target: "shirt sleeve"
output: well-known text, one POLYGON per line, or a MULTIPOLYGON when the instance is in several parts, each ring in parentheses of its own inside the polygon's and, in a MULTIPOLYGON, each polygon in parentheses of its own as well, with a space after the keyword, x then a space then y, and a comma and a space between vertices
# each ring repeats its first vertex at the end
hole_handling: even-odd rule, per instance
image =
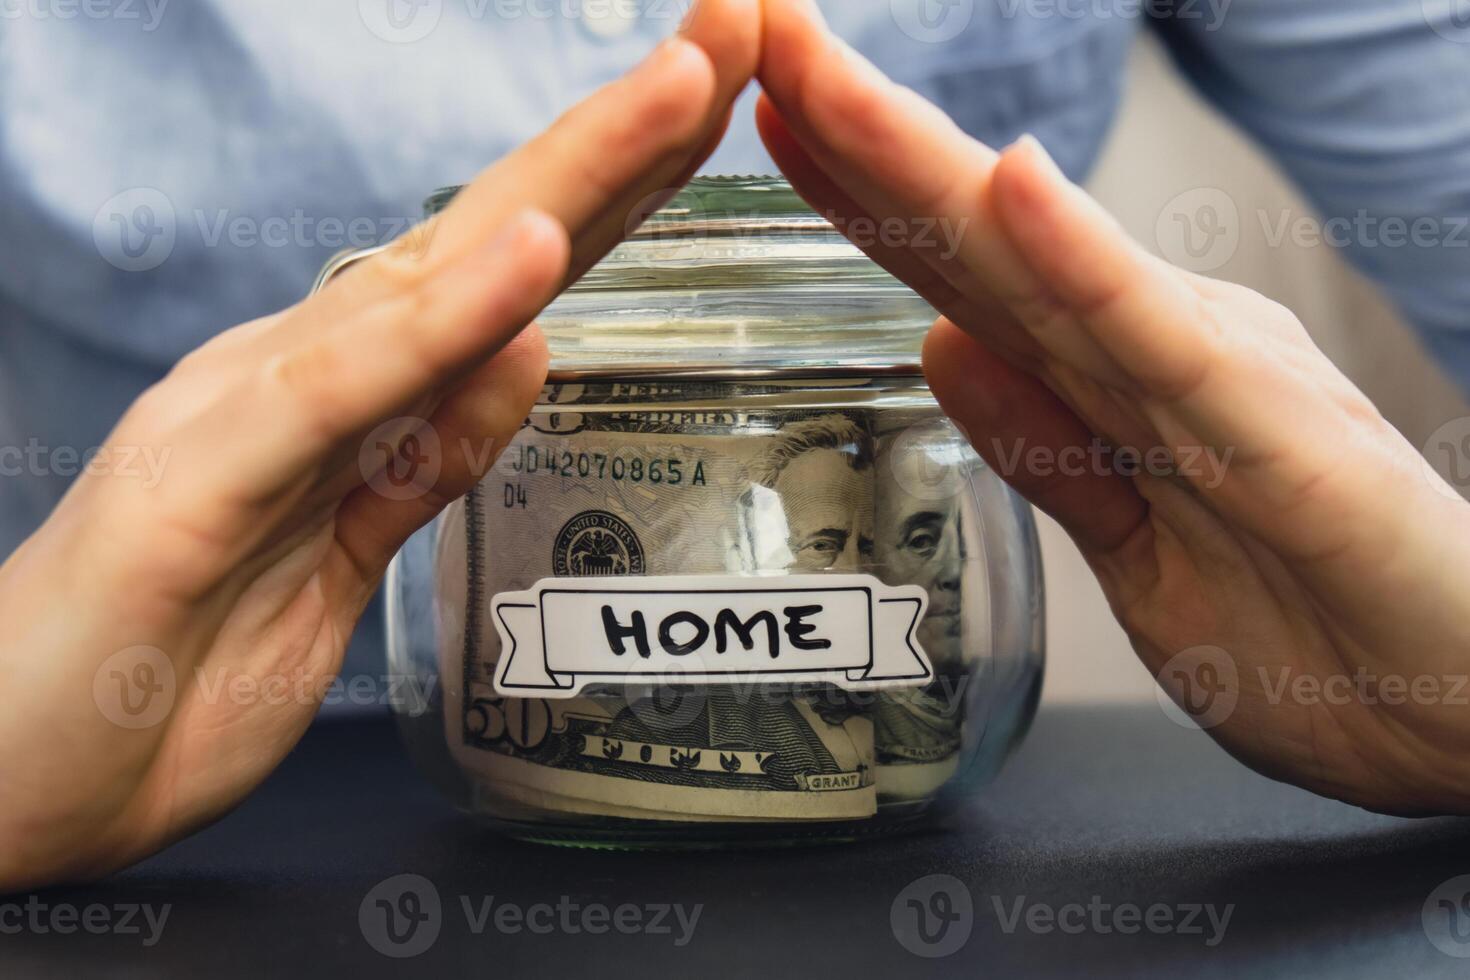
POLYGON ((1417 330, 1445 370, 1465 389, 1470 391, 1470 4, 1459 0, 1154 0, 1152 21, 1175 60, 1208 99, 1262 144, 1299 186, 1322 218, 1321 239, 1343 250, 1349 261, 1378 283, 1417 330))

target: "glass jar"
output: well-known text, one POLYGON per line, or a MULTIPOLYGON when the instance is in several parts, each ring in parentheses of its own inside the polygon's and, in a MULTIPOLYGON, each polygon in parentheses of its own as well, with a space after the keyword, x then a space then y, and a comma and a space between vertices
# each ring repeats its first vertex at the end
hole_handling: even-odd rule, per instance
MULTIPOLYGON (((592 846, 675 847, 854 839, 916 826, 988 781, 1024 733, 1036 708, 1042 669, 1043 590, 1032 515, 937 409, 917 362, 934 311, 807 208, 784 182, 766 178, 698 178, 538 319, 553 352, 551 378, 530 418, 475 491, 410 540, 387 577, 390 674, 421 696, 398 706, 400 726, 414 758, 459 806, 519 838, 592 846)), ((322 282, 362 255, 346 255, 323 273, 322 282)), ((427 202, 431 214, 453 197, 450 189, 427 202)))

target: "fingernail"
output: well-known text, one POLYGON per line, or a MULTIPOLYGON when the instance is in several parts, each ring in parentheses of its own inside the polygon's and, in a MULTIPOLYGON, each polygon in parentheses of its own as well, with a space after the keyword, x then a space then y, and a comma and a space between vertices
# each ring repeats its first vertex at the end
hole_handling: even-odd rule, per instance
POLYGON ((1071 182, 1043 145, 1034 135, 1026 133, 1013 144, 1014 148, 1029 156, 1043 173, 1056 182, 1067 183, 1071 182))

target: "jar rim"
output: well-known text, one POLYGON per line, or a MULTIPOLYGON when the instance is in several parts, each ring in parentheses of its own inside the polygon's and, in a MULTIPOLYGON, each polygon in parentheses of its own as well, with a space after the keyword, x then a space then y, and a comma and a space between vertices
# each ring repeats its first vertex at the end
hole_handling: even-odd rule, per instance
MULTIPOLYGON (((545 310, 537 320, 552 352, 552 381, 660 378, 741 381, 768 377, 807 378, 921 375, 921 344, 937 313, 928 304, 840 233, 831 218, 815 213, 784 178, 757 175, 697 176, 644 220, 627 229, 625 239, 545 310)), ((431 217, 447 208, 463 187, 445 187, 426 198, 425 210, 431 217)), ((324 269, 317 288, 365 253, 356 253, 324 269)))

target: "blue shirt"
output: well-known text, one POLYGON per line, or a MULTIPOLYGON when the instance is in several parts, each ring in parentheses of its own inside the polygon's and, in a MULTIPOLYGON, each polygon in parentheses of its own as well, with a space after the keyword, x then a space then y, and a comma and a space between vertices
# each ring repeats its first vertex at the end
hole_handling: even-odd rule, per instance
MULTIPOLYGON (((629 67, 674 28, 688 0, 642 0, 644 15, 628 22, 604 15, 628 0, 509 0, 314 0, 0 0, 0 556, 43 521, 91 446, 98 445, 129 402, 183 354, 217 332, 300 300, 329 255, 394 236, 415 219, 429 190, 462 181, 546 126, 557 113, 629 67)), ((1449 373, 1470 388, 1470 25, 1461 0, 826 0, 832 26, 887 72, 936 101, 977 137, 995 146, 1034 132, 1073 177, 1086 175, 1115 117, 1129 46, 1143 29, 1157 31, 1202 94, 1264 146, 1324 215, 1364 231, 1345 233, 1347 256, 1387 291, 1449 373), (1393 220, 1427 231, 1416 240, 1386 245, 1393 220)), ((707 172, 768 173, 773 168, 754 133, 748 96, 707 172)), ((348 671, 381 672, 379 620, 368 615, 348 671)))

